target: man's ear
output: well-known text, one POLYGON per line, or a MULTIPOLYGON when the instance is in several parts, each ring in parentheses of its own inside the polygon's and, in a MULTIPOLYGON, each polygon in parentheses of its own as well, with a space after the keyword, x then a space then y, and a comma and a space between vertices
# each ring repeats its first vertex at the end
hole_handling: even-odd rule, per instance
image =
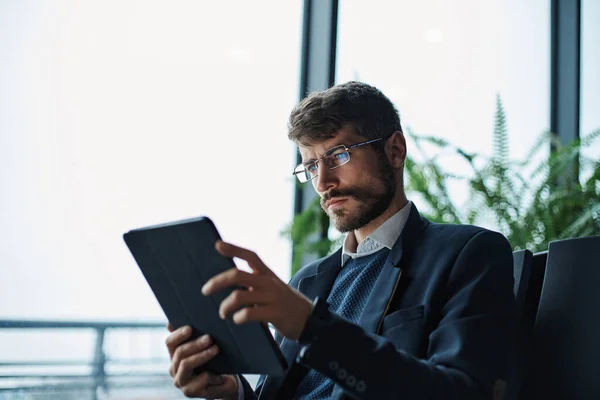
POLYGON ((405 161, 406 155, 406 143, 404 135, 401 131, 396 131, 387 139, 386 146, 386 154, 390 163, 393 168, 398 169, 402 167, 405 161))

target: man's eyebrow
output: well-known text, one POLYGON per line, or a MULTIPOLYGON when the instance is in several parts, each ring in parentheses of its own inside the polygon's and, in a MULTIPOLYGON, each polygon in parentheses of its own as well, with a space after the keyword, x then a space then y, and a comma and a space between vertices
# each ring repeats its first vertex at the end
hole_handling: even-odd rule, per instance
POLYGON ((316 161, 316 160, 321 158, 324 155, 331 150, 340 146, 344 146, 346 145, 342 142, 339 143, 334 145, 328 148, 320 157, 316 158, 311 158, 306 161, 302 161, 302 164, 306 164, 307 163, 316 161))
POLYGON ((302 160, 302 156, 300 152, 301 158, 301 163, 303 164, 315 161, 318 159, 316 158, 311 158, 307 160, 302 160))

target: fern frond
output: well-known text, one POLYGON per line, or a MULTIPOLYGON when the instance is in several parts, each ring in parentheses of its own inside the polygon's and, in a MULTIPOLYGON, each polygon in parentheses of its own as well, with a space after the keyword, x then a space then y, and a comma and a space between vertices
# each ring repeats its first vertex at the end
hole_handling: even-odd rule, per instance
POLYGON ((499 165, 504 166, 508 158, 508 139, 506 121, 506 117, 500 95, 496 94, 496 108, 494 120, 493 141, 494 144, 493 149, 493 160, 499 165))

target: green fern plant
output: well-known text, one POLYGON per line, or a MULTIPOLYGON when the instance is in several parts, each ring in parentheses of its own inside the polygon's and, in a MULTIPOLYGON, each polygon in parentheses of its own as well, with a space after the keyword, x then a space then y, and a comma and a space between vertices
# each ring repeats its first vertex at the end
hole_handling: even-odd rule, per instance
POLYGON ((600 235, 600 162, 583 156, 582 150, 589 147, 600 138, 600 129, 589 134, 583 139, 578 139, 567 145, 561 145, 554 134, 547 132, 542 133, 523 160, 511 160, 508 156, 508 133, 505 113, 500 96, 497 96, 493 140, 492 157, 470 153, 443 140, 415 135, 409 131, 408 135, 416 144, 416 149, 423 155, 421 143, 425 142, 437 147, 440 152, 450 150, 469 165, 471 173, 466 176, 458 176, 445 173, 436 156, 426 159, 417 166, 407 163, 406 178, 406 191, 421 196, 430 212, 426 216, 433 221, 476 224, 500 231, 506 236, 514 249, 528 249, 534 252, 546 250, 550 241, 572 237, 600 235), (460 180, 467 183, 469 190, 469 201, 459 207, 449 198, 447 186, 450 180, 460 180), (550 155, 538 161, 541 149, 551 149, 550 155))

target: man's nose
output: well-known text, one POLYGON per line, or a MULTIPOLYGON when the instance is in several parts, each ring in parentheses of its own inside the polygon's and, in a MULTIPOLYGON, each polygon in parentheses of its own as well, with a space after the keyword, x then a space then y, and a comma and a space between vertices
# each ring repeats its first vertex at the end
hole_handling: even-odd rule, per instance
POLYGON ((337 179, 336 175, 335 170, 330 169, 324 162, 318 162, 318 173, 317 177, 313 180, 313 184, 315 189, 318 193, 323 193, 337 186, 337 179))

